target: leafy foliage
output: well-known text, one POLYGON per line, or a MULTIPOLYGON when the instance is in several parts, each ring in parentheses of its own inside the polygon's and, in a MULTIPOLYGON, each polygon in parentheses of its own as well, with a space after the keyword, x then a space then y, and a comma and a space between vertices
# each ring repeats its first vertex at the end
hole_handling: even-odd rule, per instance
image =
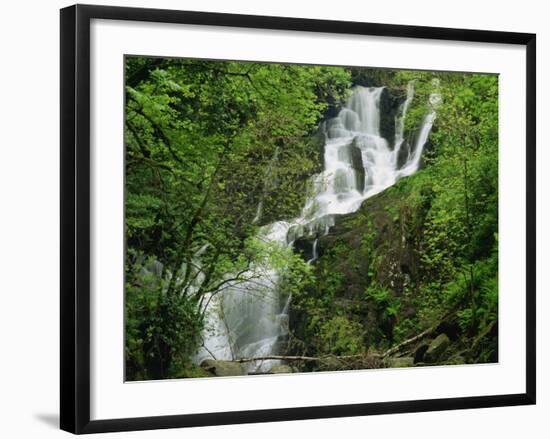
POLYGON ((258 225, 295 214, 303 203, 307 178, 318 168, 320 162, 313 134, 320 119, 330 105, 339 105, 346 96, 350 74, 343 68, 138 57, 127 57, 126 62, 126 107, 125 130, 126 156, 126 230, 128 253, 126 264, 127 359, 129 379, 172 377, 178 368, 184 370, 198 344, 203 315, 202 298, 217 291, 229 272, 241 278, 254 258, 246 240, 257 233, 258 225), (164 268, 158 286, 143 282, 134 274, 141 269, 142 259, 160 262, 164 268), (261 213, 257 208, 261 200, 261 213))
MULTIPOLYGON (((419 124, 429 110, 429 95, 435 91, 442 96, 423 162, 423 169, 367 201, 357 213, 341 220, 331 232, 337 239, 328 237, 321 241, 323 254, 316 265, 314 285, 296 305, 296 336, 303 339, 311 354, 331 353, 326 344, 316 343, 333 316, 343 315, 350 322, 361 321, 363 337, 362 349, 384 350, 443 322, 468 362, 495 361, 498 355, 494 330, 498 316, 498 78, 493 75, 400 71, 384 71, 384 85, 395 90, 404 90, 409 81, 414 81, 415 95, 405 121, 406 140, 413 143, 419 124)), ((355 339, 348 333, 341 331, 342 343, 355 339)), ((366 72, 362 80, 376 82, 377 77, 366 72)))
MULTIPOLYGON (((208 298, 228 282, 246 280, 251 266, 265 264, 278 270, 280 294, 291 299, 291 330, 288 353, 316 356, 352 356, 390 348, 451 316, 456 331, 453 341, 469 352, 468 362, 494 361, 498 353, 494 332, 498 314, 498 78, 492 75, 407 71, 138 57, 126 58, 126 106, 125 129, 126 163, 126 359, 128 380, 204 376, 206 372, 193 365, 192 358, 200 344, 208 298), (423 169, 369 200, 355 214, 339 219, 329 235, 319 239, 320 258, 308 265, 297 252, 256 239, 260 226, 296 216, 303 206, 310 176, 321 169, 321 150, 317 127, 320 121, 342 105, 353 84, 384 85, 392 92, 385 104, 393 115, 404 98, 409 81, 414 81, 415 96, 405 119, 405 141, 413 145, 421 122, 433 105, 428 97, 436 91, 442 98, 423 159, 423 169)), ((384 132, 393 130, 393 119, 384 123, 384 132)))

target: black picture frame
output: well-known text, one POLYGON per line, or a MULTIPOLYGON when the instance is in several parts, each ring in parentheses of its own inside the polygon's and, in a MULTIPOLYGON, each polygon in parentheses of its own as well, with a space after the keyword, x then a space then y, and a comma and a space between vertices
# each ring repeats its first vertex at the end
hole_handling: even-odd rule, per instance
POLYGON ((459 409, 536 404, 536 323, 535 319, 536 197, 535 178, 536 108, 536 34, 519 33, 305 19, 119 7, 75 5, 61 10, 61 111, 60 116, 61 128, 61 262, 61 350, 60 425, 62 429, 76 434, 276 421, 459 409), (526 358, 525 393, 500 395, 291 408, 215 413, 188 414, 120 419, 90 420, 90 133, 90 23, 92 19, 118 20, 299 31, 456 41, 512 44, 526 46, 526 146, 527 150, 526 245, 526 358))

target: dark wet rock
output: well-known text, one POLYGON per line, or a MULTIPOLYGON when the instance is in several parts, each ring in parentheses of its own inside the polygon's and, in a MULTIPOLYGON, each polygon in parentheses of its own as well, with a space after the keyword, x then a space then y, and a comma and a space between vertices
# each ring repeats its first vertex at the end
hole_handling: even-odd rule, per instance
POLYGON ((391 147, 394 143, 395 139, 395 119, 399 112, 400 107, 406 96, 399 90, 384 88, 380 101, 380 135, 386 139, 391 147))
POLYGON ((355 185, 356 189, 362 192, 365 186, 365 168, 364 166, 361 148, 357 144, 357 139, 355 139, 348 144, 340 148, 338 154, 340 160, 349 164, 354 171, 355 177, 355 185))
POLYGON ((399 152, 397 156, 397 163, 399 168, 403 167, 406 164, 411 153, 411 145, 409 141, 408 140, 404 140, 399 149, 399 152))
POLYGON ((425 354, 429 347, 429 343, 423 343, 418 346, 414 352, 414 362, 415 364, 423 362, 425 354))
POLYGON ((452 314, 443 319, 442 321, 437 327, 435 332, 439 334, 442 333, 446 334, 449 338, 451 342, 457 341, 459 339, 461 331, 457 314, 452 314))
POLYGON ((316 238, 299 238, 294 241, 294 251, 300 254, 303 260, 306 261, 310 260, 313 256, 313 245, 316 238))

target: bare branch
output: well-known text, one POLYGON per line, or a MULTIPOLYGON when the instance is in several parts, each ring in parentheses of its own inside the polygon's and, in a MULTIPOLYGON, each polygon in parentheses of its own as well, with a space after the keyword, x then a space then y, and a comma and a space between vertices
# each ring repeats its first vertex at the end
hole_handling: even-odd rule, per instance
POLYGON ((379 357, 379 354, 374 354, 362 354, 342 356, 328 355, 319 357, 303 356, 270 355, 247 358, 233 360, 238 363, 270 360, 297 361, 309 361, 324 362, 332 360, 330 359, 343 360, 349 360, 358 359, 366 357, 379 357))

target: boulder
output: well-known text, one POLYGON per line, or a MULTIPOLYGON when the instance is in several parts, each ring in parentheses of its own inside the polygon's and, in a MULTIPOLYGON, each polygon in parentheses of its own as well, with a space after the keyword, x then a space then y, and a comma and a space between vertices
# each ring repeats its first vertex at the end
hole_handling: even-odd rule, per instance
POLYGON ((227 361, 207 359, 202 362, 201 365, 202 368, 218 377, 227 376, 236 376, 247 375, 246 371, 242 364, 237 362, 231 361, 227 361))
POLYGON ((295 239, 293 246, 294 252, 299 253, 304 261, 307 261, 311 259, 313 254, 313 245, 314 239, 302 238, 295 239))
POLYGON ((356 137, 353 142, 341 147, 338 152, 339 160, 343 161, 349 164, 354 171, 355 181, 355 188, 360 192, 362 192, 365 186, 365 171, 362 154, 361 148, 357 144, 358 140, 356 137))
POLYGON ((380 135, 388 140, 389 145, 393 145, 395 138, 395 118, 399 111, 401 103, 403 102, 405 97, 400 91, 387 88, 384 88, 380 100, 380 135))
POLYGON ((284 374, 293 373, 294 371, 291 366, 283 364, 277 364, 272 367, 268 372, 268 373, 273 374, 284 374))
POLYGON ((435 338, 430 344, 424 355, 424 361, 430 363, 434 363, 440 360, 442 356, 442 354, 446 351, 450 344, 450 339, 444 332, 435 338))
POLYGON ((423 362, 425 354, 429 347, 429 343, 423 343, 418 346, 414 352, 414 362, 415 364, 423 362))
POLYGON ((405 139, 401 145, 397 156, 397 163, 399 167, 403 167, 406 163, 409 157, 412 152, 411 149, 411 145, 409 141, 405 139))

